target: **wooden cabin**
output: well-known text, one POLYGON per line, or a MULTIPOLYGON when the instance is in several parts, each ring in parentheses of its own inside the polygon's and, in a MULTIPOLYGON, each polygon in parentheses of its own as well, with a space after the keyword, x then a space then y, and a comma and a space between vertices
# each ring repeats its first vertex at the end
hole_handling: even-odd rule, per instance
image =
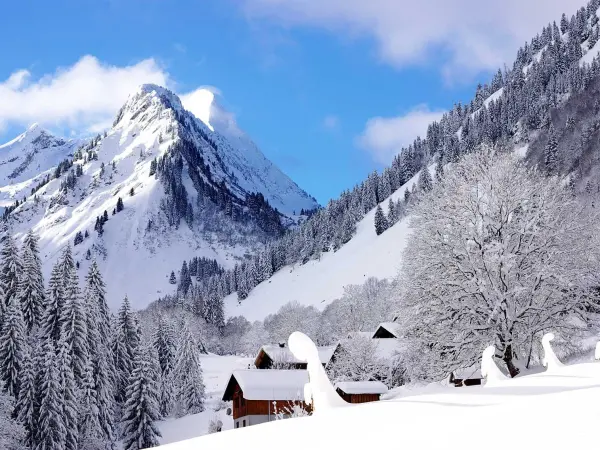
POLYGON ((233 412, 234 428, 240 428, 276 420, 280 413, 285 417, 294 406, 299 406, 305 410, 310 412, 310 407, 304 403, 304 385, 309 382, 307 370, 262 370, 251 369, 234 371, 230 378, 223 396, 223 401, 233 401, 233 412))
POLYGON ((450 373, 448 381, 456 387, 461 387, 481 385, 483 382, 483 378, 479 364, 477 364, 469 368, 465 368, 456 370, 450 373))
POLYGON ((355 404, 362 403, 372 402, 380 400, 380 396, 388 391, 387 387, 380 381, 360 381, 358 382, 340 382, 335 385, 336 392, 347 402, 355 404))
MULTIPOLYGON (((254 364, 257 369, 288 369, 305 370, 307 367, 307 363, 299 360, 295 357, 284 343, 278 344, 270 344, 262 346, 255 360, 254 364)), ((330 362, 337 346, 323 346, 317 348, 321 362, 324 367, 330 362)))

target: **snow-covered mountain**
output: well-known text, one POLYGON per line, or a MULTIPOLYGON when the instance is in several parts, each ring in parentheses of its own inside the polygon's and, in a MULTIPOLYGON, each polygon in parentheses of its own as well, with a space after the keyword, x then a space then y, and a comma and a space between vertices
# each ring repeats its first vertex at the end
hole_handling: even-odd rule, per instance
POLYGON ((36 125, 11 142, 0 147, 0 193, 3 206, 13 208, 8 223, 15 235, 21 236, 31 227, 41 236, 40 245, 46 277, 63 247, 81 233, 84 240, 73 248, 82 275, 92 257, 97 259, 107 280, 109 302, 115 307, 126 294, 136 307, 142 307, 173 289, 168 283, 169 274, 180 267, 182 260, 197 256, 214 258, 224 267, 231 267, 239 257, 281 232, 296 211, 314 209, 317 203, 267 159, 256 146, 221 109, 213 105, 214 123, 206 124, 185 109, 176 95, 166 89, 153 85, 142 85, 123 105, 111 129, 82 146, 81 142, 59 139, 36 125), (109 217, 102 225, 102 234, 94 230, 101 216, 109 217), (115 211, 120 197, 124 207, 120 212, 115 211))

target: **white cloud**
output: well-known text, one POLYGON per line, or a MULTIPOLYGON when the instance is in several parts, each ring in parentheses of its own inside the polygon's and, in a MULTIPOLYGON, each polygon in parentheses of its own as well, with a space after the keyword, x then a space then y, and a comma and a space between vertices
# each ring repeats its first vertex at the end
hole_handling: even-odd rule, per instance
POLYGON ((442 57, 444 61, 441 68, 444 73, 451 76, 498 68, 505 62, 510 63, 515 56, 517 48, 532 37, 548 23, 560 19, 561 12, 574 13, 578 4, 572 0, 452 0, 319 0, 244 0, 245 11, 253 18, 267 18, 278 24, 321 27, 340 34, 373 38, 377 43, 379 55, 383 60, 396 66, 428 62, 432 56, 442 57))
POLYGON ((327 130, 335 130, 339 128, 340 124, 340 120, 338 116, 330 114, 324 117, 322 125, 327 130))
POLYGON ((32 74, 26 70, 15 71, 5 82, 0 82, 0 129, 8 124, 26 126, 33 122, 38 122, 44 125, 65 127, 91 131, 100 129, 111 122, 116 112, 138 85, 145 83, 153 83, 165 86, 171 84, 169 76, 161 66, 153 59, 147 59, 131 65, 122 67, 103 64, 94 57, 89 55, 83 57, 72 66, 60 69, 34 80, 32 74))
POLYGON ((377 117, 369 119, 362 134, 357 141, 358 145, 371 153, 373 159, 382 164, 389 164, 393 158, 402 148, 407 146, 412 143, 417 136, 425 137, 428 125, 432 122, 441 118, 444 112, 440 110, 431 110, 425 105, 419 105, 403 115, 395 117, 377 117))

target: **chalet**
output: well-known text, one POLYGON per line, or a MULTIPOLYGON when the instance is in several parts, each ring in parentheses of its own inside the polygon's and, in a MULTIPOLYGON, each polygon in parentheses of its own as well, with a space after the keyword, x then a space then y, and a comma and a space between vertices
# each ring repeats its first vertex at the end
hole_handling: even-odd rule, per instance
MULTIPOLYGON (((307 367, 307 363, 296 359, 287 346, 283 343, 279 344, 271 344, 262 346, 255 360, 254 364, 257 369, 271 369, 275 368, 296 369, 305 370, 307 367)), ((317 348, 321 362, 324 367, 330 362, 337 346, 324 346, 317 348)))
POLYGON ((234 428, 240 428, 276 420, 278 414, 285 416, 290 409, 297 405, 309 412, 310 408, 304 403, 304 387, 308 381, 308 372, 304 370, 262 370, 251 369, 234 371, 229 380, 223 396, 223 401, 233 401, 233 412, 234 428))
POLYGON ((450 373, 448 380, 450 384, 454 384, 455 387, 459 387, 481 385, 483 381, 483 378, 479 364, 477 364, 468 368, 458 369, 450 373))
POLYGON ((387 387, 380 381, 363 381, 355 382, 349 381, 351 382, 338 382, 335 386, 336 391, 347 403, 363 403, 376 401, 380 400, 380 396, 388 391, 387 387))

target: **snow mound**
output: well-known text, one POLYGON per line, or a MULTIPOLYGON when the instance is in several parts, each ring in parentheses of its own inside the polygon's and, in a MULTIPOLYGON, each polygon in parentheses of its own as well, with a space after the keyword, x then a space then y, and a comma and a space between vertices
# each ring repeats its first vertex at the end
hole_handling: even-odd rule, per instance
POLYGON ((542 344, 544 351, 544 356, 542 362, 549 372, 550 371, 555 370, 564 367, 563 363, 560 361, 554 352, 550 343, 555 337, 553 333, 546 333, 542 339, 542 344))
POLYGON ((494 346, 488 346, 484 351, 482 357, 482 363, 481 372, 482 376, 486 378, 486 387, 495 387, 501 384, 508 379, 500 370, 496 364, 495 359, 495 352, 496 350, 494 346))

